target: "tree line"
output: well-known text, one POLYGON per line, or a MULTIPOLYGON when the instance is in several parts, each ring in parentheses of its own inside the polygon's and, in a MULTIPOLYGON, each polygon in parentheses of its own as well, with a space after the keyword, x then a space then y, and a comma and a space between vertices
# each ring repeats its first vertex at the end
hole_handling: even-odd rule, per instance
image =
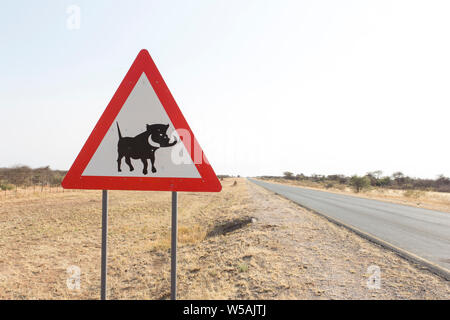
POLYGON ((55 186, 60 185, 62 180, 67 172, 62 170, 52 170, 49 166, 37 168, 33 169, 27 166, 23 165, 20 165, 7 168, 0 168, 0 190, 8 190, 12 189, 16 187, 26 187, 39 185, 44 186, 55 186))
MULTIPOLYGON (((322 175, 314 174, 310 176, 302 174, 295 174, 288 171, 284 172, 282 178, 289 180, 308 181, 323 184, 325 187, 330 188, 336 185, 344 185, 353 187, 357 193, 365 189, 371 187, 389 188, 393 189, 412 190, 437 191, 440 192, 450 192, 450 178, 440 175, 435 179, 423 179, 410 177, 399 171, 394 173, 390 176, 384 176, 381 170, 376 171, 369 172, 365 175, 361 176, 356 175, 350 176, 346 176, 341 174, 327 175, 322 175)), ((281 177, 269 176, 263 176, 260 178, 279 178, 281 177)))
MULTIPOLYGON (((17 187, 42 186, 59 186, 67 172, 62 170, 54 170, 47 166, 33 169, 25 165, 16 165, 16 166, 5 168, 0 168, 0 190, 11 190, 17 187)), ((233 175, 218 175, 218 179, 222 180, 225 178, 234 177, 233 175)))

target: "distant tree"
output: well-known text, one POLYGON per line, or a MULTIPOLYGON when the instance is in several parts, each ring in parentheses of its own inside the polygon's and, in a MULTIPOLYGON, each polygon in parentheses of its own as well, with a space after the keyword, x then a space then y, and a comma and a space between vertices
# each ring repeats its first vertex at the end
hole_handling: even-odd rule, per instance
POLYGON ((61 184, 62 181, 64 177, 60 175, 55 173, 56 174, 53 174, 50 178, 49 184, 50 183, 52 185, 57 185, 61 184))
POLYGON ((378 180, 378 186, 382 187, 386 187, 390 185, 391 184, 391 180, 389 176, 385 176, 387 177, 384 177, 378 180))
POLYGON ((283 173, 285 179, 293 179, 293 174, 294 173, 287 171, 283 173))
POLYGON ((367 175, 370 175, 376 179, 380 179, 382 175, 383 172, 380 170, 375 170, 377 171, 368 172, 367 175))
POLYGON ((392 175, 392 176, 394 180, 398 180, 404 178, 405 176, 402 172, 398 171, 399 172, 394 172, 392 175))
POLYGON ((377 180, 374 175, 370 172, 368 173, 367 173, 365 177, 367 177, 369 180, 371 186, 376 186, 377 182, 377 180))
POLYGON ((394 172, 392 175, 393 179, 398 187, 403 187, 405 185, 406 181, 406 177, 402 172, 398 171, 399 172, 394 172))
POLYGON ((349 180, 349 178, 344 175, 340 174, 338 174, 337 176, 336 174, 336 178, 335 180, 337 181, 341 184, 347 184, 349 180))
POLYGON ((377 171, 372 171, 367 173, 366 175, 370 180, 370 184, 373 186, 378 186, 380 185, 379 181, 381 177, 382 173, 382 171, 380 170, 375 170, 377 171))
POLYGON ((324 175, 312 174, 311 179, 313 180, 311 181, 317 182, 321 182, 325 181, 325 177, 324 175))
POLYGON ((326 179, 334 181, 339 181, 339 175, 335 174, 331 175, 328 175, 326 178, 326 179))
POLYGON ((350 180, 350 184, 354 189, 357 193, 358 193, 364 189, 369 187, 370 185, 370 179, 366 176, 360 177, 356 175, 353 175, 350 180))
POLYGON ((445 176, 441 174, 440 176, 439 174, 435 182, 435 188, 437 191, 446 192, 450 192, 450 178, 446 177, 445 176))

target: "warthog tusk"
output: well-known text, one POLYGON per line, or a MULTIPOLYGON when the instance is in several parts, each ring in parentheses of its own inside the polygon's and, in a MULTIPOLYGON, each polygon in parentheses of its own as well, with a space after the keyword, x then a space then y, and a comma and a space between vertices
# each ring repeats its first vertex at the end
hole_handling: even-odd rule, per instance
POLYGON ((160 144, 152 140, 152 136, 151 134, 148 140, 148 141, 150 145, 151 146, 156 148, 160 148, 160 144))
POLYGON ((174 141, 173 142, 169 142, 168 145, 168 146, 172 146, 176 144, 177 142, 176 136, 175 138, 174 136, 174 141))

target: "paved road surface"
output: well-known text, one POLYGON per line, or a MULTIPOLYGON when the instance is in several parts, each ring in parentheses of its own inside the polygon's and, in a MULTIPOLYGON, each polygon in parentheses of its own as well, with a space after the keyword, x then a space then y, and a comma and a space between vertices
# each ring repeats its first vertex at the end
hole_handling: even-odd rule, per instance
POLYGON ((434 263, 450 271, 450 213, 441 212, 375 200, 297 187, 273 183, 269 183, 258 180, 248 179, 252 182, 269 190, 277 193, 297 203, 345 223, 367 233, 434 263))

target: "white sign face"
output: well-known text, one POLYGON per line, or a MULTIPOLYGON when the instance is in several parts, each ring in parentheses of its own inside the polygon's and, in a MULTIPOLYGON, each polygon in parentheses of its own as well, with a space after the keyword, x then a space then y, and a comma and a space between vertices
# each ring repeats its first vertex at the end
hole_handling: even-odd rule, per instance
POLYGON ((168 177, 191 178, 201 178, 200 174, 190 158, 189 154, 177 133, 165 110, 145 74, 143 72, 139 79, 101 143, 83 172, 82 176, 134 177, 168 177), (180 154, 184 155, 180 161, 180 154))

